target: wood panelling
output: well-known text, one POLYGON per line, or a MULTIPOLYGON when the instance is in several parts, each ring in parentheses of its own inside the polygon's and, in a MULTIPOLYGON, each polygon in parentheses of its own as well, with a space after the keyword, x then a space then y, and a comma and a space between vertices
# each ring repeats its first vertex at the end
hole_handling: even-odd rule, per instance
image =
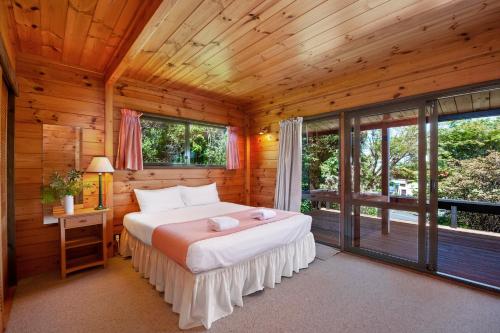
MULTIPOLYGON (((86 169, 93 155, 104 155, 104 101, 103 76, 99 74, 45 61, 41 59, 19 55, 17 61, 17 71, 20 88, 20 95, 16 100, 15 174, 16 202, 16 251, 18 275, 20 279, 44 271, 57 269, 59 257, 59 230, 57 225, 44 225, 40 195, 43 176, 42 161, 42 145, 43 139, 42 124, 58 125, 79 127, 82 129, 81 158, 81 168, 86 169)), ((84 205, 89 208, 97 204, 96 191, 94 186, 84 191, 84 205)), ((85 181, 95 185, 97 179, 95 175, 86 175, 85 181)))
MULTIPOLYGON (((249 114, 251 134, 251 204, 257 206, 272 206, 274 198, 275 176, 277 163, 278 147, 279 121, 290 117, 315 115, 385 101, 492 80, 500 79, 500 41, 498 37, 499 21, 485 21, 480 28, 460 32, 456 39, 444 44, 427 49, 423 49, 419 52, 400 55, 400 59, 392 64, 388 62, 383 66, 368 66, 353 73, 347 73, 337 80, 326 80, 303 86, 258 102, 247 110, 249 114), (269 134, 259 135, 259 130, 265 127, 270 129, 269 134)), ((439 105, 442 113, 461 112, 484 109, 488 106, 498 105, 498 95, 496 90, 487 94, 474 94, 474 99, 470 96, 458 96, 439 105)))
POLYGON ((443 98, 438 100, 438 114, 441 115, 462 113, 480 111, 491 109, 496 109, 500 108, 500 88, 493 90, 455 96, 443 98))
MULTIPOLYGON (((290 92, 327 80, 341 82, 344 75, 370 69, 390 68, 396 64, 400 67, 415 68, 407 59, 447 44, 462 58, 464 52, 461 47, 452 45, 451 41, 470 40, 484 28, 499 27, 500 2, 492 0, 457 1, 443 0, 328 0, 298 1, 288 0, 220 1, 200 0, 175 2, 166 11, 164 20, 157 23, 156 33, 144 42, 142 48, 128 64, 123 76, 170 88, 174 87, 234 101, 259 105, 264 100, 279 99, 290 92)), ((487 53, 489 44, 477 45, 476 54, 487 53)), ((433 61, 436 57, 436 66, 443 61, 438 52, 426 60, 433 61)))
POLYGON ((10 33, 16 36, 20 52, 38 55, 67 64, 80 65, 89 69, 103 71, 117 48, 127 34, 130 24, 136 15, 150 1, 130 0, 87 0, 83 1, 71 0, 8 0, 9 18, 14 31, 10 33))
MULTIPOLYGON (((21 95, 16 101, 16 144, 15 148, 16 178, 16 218, 18 274, 20 278, 57 268, 59 255, 59 235, 57 226, 43 225, 42 206, 40 202, 40 187, 43 179, 42 158, 42 123, 82 127, 82 168, 86 168, 93 155, 105 154, 104 91, 103 75, 43 60, 34 56, 20 55, 17 64, 21 95)), ((229 103, 174 90, 160 88, 131 80, 122 80, 115 85, 113 99, 113 151, 116 152, 121 108, 130 108, 144 112, 231 125, 239 128, 241 165, 245 166, 245 131, 246 117, 238 107, 229 103)), ((133 188, 158 188, 181 184, 193 186, 217 182, 222 200, 241 203, 245 200, 245 169, 229 171, 222 169, 193 168, 189 169, 150 169, 138 172, 118 171, 113 175, 114 222, 116 231, 120 231, 124 213, 138 210, 133 192, 133 188)), ((84 191, 84 205, 89 208, 97 204, 96 191, 93 187, 84 191)), ((94 184, 98 181, 95 176, 86 175, 85 181, 94 184)))
MULTIPOLYGON (((221 168, 151 169, 136 172, 116 171, 108 199, 114 200, 113 219, 115 232, 120 230, 124 214, 138 209, 133 192, 134 188, 158 188, 180 184, 199 185, 216 181, 222 200, 244 204, 250 192, 250 204, 258 206, 272 206, 275 183, 279 120, 291 117, 313 115, 500 78, 500 1, 490 0, 194 0, 140 1, 136 0, 8 0, 7 4, 11 41, 18 47, 17 72, 20 94, 16 102, 16 132, 15 155, 17 258, 20 277, 56 268, 59 251, 58 228, 43 225, 39 198, 42 179, 42 123, 82 127, 82 167, 86 167, 92 156, 105 154, 115 158, 121 107, 144 112, 235 126, 239 129, 241 170, 229 171, 221 168), (106 86, 107 108, 104 103, 105 92, 104 77, 111 80, 106 86), (262 127, 269 130, 267 134, 257 135, 262 127)), ((500 104, 500 95, 495 94, 478 94, 468 99, 459 96, 440 102, 441 112, 465 112, 500 104)), ((85 206, 96 205, 95 188, 85 191, 85 206)), ((95 184, 96 177, 88 176, 87 180, 95 184)))
POLYGON ((113 175, 114 191, 114 221, 115 231, 121 230, 123 217, 127 212, 138 211, 138 206, 133 192, 133 188, 154 189, 179 185, 196 186, 216 182, 221 200, 238 203, 245 203, 245 115, 234 105, 180 91, 164 89, 139 82, 128 80, 122 80, 116 84, 113 98, 114 104, 114 119, 113 123, 114 133, 114 158, 116 158, 119 128, 121 116, 120 108, 128 108, 143 112, 222 124, 237 127, 239 140, 240 161, 241 169, 235 170, 226 170, 222 168, 159 168, 137 171, 117 170, 113 175))

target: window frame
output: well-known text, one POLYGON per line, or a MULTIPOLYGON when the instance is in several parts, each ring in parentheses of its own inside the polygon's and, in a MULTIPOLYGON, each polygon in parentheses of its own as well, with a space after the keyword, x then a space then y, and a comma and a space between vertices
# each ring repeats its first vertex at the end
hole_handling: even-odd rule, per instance
MULTIPOLYGON (((211 164, 203 165, 190 163, 191 158, 190 153, 191 149, 190 144, 190 131, 191 125, 197 125, 219 129, 222 129, 227 136, 227 127, 228 126, 209 122, 200 121, 184 118, 180 118, 160 115, 147 113, 143 113, 140 119, 156 121, 167 123, 183 124, 185 127, 184 136, 185 140, 184 147, 184 157, 186 162, 181 164, 174 164, 155 162, 146 162, 143 156, 143 165, 144 169, 208 169, 206 168, 215 169, 226 169, 226 164, 222 165, 211 164)), ((141 148, 142 146, 142 139, 141 141, 141 148)))

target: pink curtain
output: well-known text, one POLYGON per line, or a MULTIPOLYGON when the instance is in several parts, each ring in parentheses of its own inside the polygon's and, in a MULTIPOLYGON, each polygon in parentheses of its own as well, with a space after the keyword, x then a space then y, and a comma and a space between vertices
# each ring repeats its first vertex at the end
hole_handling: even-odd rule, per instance
POLYGON ((141 113, 127 109, 121 109, 121 121, 119 135, 118 147, 116 161, 115 165, 116 169, 141 170, 143 169, 142 142, 142 133, 140 121, 141 113))
POLYGON ((230 170, 237 169, 240 167, 239 153, 238 148, 238 138, 236 128, 228 126, 227 129, 227 133, 226 156, 226 168, 230 170))

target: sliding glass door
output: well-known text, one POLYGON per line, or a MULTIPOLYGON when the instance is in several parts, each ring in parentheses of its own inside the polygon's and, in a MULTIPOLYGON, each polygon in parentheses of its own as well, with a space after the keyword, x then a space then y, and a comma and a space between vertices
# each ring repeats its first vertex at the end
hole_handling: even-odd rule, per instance
POLYGON ((500 286, 500 196, 499 188, 500 152, 500 88, 496 86, 435 99, 409 101, 391 105, 350 111, 331 116, 305 120, 303 134, 303 212, 313 217, 312 228, 316 241, 361 254, 499 290, 500 286))
POLYGON ((428 160, 428 136, 430 127, 426 124, 433 119, 429 114, 432 109, 423 104, 397 108, 360 111, 345 117, 346 139, 344 147, 349 154, 349 166, 346 170, 345 213, 345 221, 346 249, 376 257, 417 267, 422 269, 426 268, 428 253, 427 240, 430 223, 426 208, 430 193, 427 189, 429 165, 428 160))
POLYGON ((340 233, 342 224, 340 220, 340 208, 339 185, 340 176, 339 171, 340 138, 339 133, 339 119, 335 117, 329 117, 305 122, 303 126, 303 174, 302 187, 303 191, 302 212, 313 217, 312 230, 316 241, 339 248, 341 244, 340 233))
POLYGON ((436 105, 439 120, 438 141, 438 171, 440 178, 438 207, 437 207, 439 227, 437 229, 437 256, 436 269, 438 273, 500 290, 500 110, 500 86, 467 93, 438 98, 436 105))

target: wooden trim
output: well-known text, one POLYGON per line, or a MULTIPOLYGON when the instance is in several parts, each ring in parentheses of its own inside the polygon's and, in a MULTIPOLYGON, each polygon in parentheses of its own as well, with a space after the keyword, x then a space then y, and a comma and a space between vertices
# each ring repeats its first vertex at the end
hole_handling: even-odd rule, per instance
POLYGON ((6 47, 2 38, 0 38, 0 66, 2 70, 2 75, 0 78, 3 77, 6 84, 9 89, 13 91, 16 96, 19 96, 19 89, 14 68, 10 62, 6 47))
MULTIPOLYGON (((4 197, 8 195, 4 186, 6 179, 6 174, 4 170, 6 170, 6 162, 3 155, 3 149, 5 149, 7 144, 5 135, 6 127, 4 123, 4 118, 7 115, 0 114, 0 331, 3 332, 5 326, 4 311, 4 301, 7 291, 5 277, 6 275, 4 271, 4 250, 4 240, 5 236, 3 234, 4 230, 3 225, 4 221, 3 220, 4 210, 7 208, 3 206, 4 197)), ((0 67, 0 112, 2 111, 1 107, 2 103, 2 90, 4 82, 1 75, 3 74, 2 67, 0 67)))
POLYGON ((426 239, 425 237, 426 233, 427 207, 426 202, 427 193, 426 189, 427 179, 427 168, 426 155, 427 151, 426 126, 426 119, 425 104, 422 104, 418 113, 418 189, 418 258, 419 264, 425 265, 426 259, 426 239))
POLYGON ((188 118, 175 117, 155 114, 154 113, 144 112, 139 110, 142 114, 141 119, 147 119, 167 122, 180 123, 188 125, 191 124, 217 128, 222 129, 226 129, 227 125, 221 125, 220 123, 216 123, 208 121, 200 121, 188 118))
MULTIPOLYGON (((360 124, 360 117, 355 115, 354 119, 354 123, 353 152, 353 174, 353 182, 354 192, 358 194, 361 192, 360 187, 360 172, 361 168, 360 163, 360 147, 361 143, 360 124)), ((360 246, 361 230, 360 206, 355 206, 353 209, 353 219, 354 223, 353 228, 353 246, 358 247, 360 246)))
MULTIPOLYGON (((382 127, 381 160, 382 165, 381 178, 381 192, 382 196, 389 196, 389 188, 390 170, 389 166, 390 156, 390 135, 387 126, 382 127)), ((381 213, 382 230, 382 234, 389 234, 390 230, 390 213, 388 209, 382 208, 381 213)))
MULTIPOLYGON (((62 62, 34 54, 26 53, 17 53, 16 56, 16 64, 21 62, 35 64, 39 65, 40 64, 48 65, 51 67, 55 67, 64 68, 68 70, 75 71, 81 71, 86 72, 90 75, 98 77, 102 79, 103 77, 103 73, 98 71, 94 69, 90 69, 76 64, 71 64, 62 62)), ((19 76, 23 76, 20 73, 19 76)), ((17 71, 20 72, 20 70, 17 71)))
POLYGON ((339 188, 340 200, 340 224, 339 228, 340 232, 340 248, 344 250, 351 247, 352 244, 346 244, 346 242, 350 242, 352 238, 350 227, 350 213, 352 208, 351 197, 351 165, 350 161, 351 149, 351 130, 350 117, 348 117, 346 113, 342 112, 339 119, 340 129, 340 168, 339 172, 340 180, 339 188))
POLYGON ((245 204, 250 206, 251 202, 251 165, 250 161, 251 157, 251 143, 250 130, 249 119, 248 115, 245 115, 245 204))
POLYGON ((15 199, 16 195, 15 186, 15 110, 15 93, 11 90, 9 90, 8 103, 7 128, 7 191, 8 195, 7 204, 7 217, 8 261, 8 285, 13 286, 17 284, 16 252, 16 233, 15 210, 15 199))
POLYGON ((113 158, 113 100, 114 88, 112 83, 105 83, 105 116, 104 114, 105 121, 104 130, 105 128, 105 154, 112 162, 113 158))
MULTIPOLYGON (((105 83, 105 97, 104 134, 104 146, 105 156, 113 163, 114 152, 113 151, 113 109, 114 87, 114 83, 105 83)), ((113 174, 106 174, 104 178, 104 186, 106 190, 106 201, 105 205, 110 208, 105 214, 108 222, 112 225, 114 217, 113 210, 113 174)), ((104 241, 105 245, 104 248, 107 248, 107 257, 113 257, 114 253, 114 240, 113 227, 104 228, 104 241)))
POLYGON ((430 123, 430 142, 429 140, 430 148, 429 160, 430 178, 430 191, 429 214, 430 219, 429 224, 429 269, 433 271, 437 270, 438 232, 437 220, 438 202, 438 114, 435 100, 434 102, 428 103, 430 123))

